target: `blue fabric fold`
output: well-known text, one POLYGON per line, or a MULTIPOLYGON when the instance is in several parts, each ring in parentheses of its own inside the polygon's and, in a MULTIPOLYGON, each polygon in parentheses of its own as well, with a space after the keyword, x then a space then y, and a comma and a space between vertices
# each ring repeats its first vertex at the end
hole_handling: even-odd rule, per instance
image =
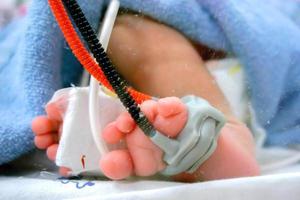
MULTIPOLYGON (((121 0, 121 6, 150 16, 177 29, 193 41, 201 43, 213 48, 229 52, 238 58, 245 67, 246 76, 252 103, 256 112, 258 121, 267 131, 266 145, 288 145, 300 142, 300 17, 300 3, 294 0, 281 1, 277 0, 189 0, 158 0, 154 1, 138 0, 121 0)), ((29 13, 25 19, 16 21, 9 25, 0 32, 0 148, 0 164, 8 162, 33 149, 33 135, 30 129, 30 124, 33 117, 44 113, 44 106, 56 89, 78 82, 81 68, 79 64, 70 52, 54 19, 45 0, 33 0, 29 13)), ((92 26, 96 29, 102 11, 107 2, 100 0, 79 1, 92 26)))

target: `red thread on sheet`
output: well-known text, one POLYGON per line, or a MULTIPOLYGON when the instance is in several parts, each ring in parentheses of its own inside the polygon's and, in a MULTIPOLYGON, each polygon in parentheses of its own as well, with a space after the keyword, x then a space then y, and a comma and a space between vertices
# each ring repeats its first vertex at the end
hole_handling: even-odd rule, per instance
POLYGON ((85 168, 85 160, 86 156, 84 155, 82 155, 81 158, 81 163, 84 170, 85 168))

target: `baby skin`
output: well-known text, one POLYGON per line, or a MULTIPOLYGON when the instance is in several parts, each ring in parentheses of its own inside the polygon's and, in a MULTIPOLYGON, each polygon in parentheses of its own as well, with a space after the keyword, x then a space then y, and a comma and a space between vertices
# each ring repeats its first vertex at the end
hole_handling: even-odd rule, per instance
MULTIPOLYGON (((161 98, 157 101, 149 100, 141 104, 141 109, 156 129, 167 136, 175 138, 183 128, 187 120, 187 108, 178 97, 192 94, 205 99, 225 114, 227 121, 220 134, 217 148, 210 158, 203 163, 193 174, 183 173, 173 176, 174 180, 192 182, 202 180, 209 180, 247 176, 254 176, 259 174, 259 168, 255 159, 253 139, 249 129, 232 115, 227 101, 204 65, 202 53, 205 52, 205 48, 201 46, 197 48, 189 41, 174 29, 144 17, 125 14, 118 17, 110 41, 108 53, 118 70, 128 81, 133 87, 142 92, 161 98)), ((99 136, 103 138, 107 143, 114 144, 125 141, 127 145, 126 149, 114 150, 103 156, 99 162, 100 169, 106 176, 114 180, 124 179, 132 175, 143 176, 151 176, 163 170, 166 166, 163 160, 163 152, 145 136, 135 123, 128 113, 123 113, 113 122, 108 125, 99 136)), ((66 108, 65 104, 66 98, 62 97, 58 101, 49 103, 46 107, 47 116, 37 116, 32 123, 32 128, 35 135, 35 144, 38 148, 47 150, 47 155, 51 160, 55 160, 63 119, 63 114, 66 108)), ((64 177, 68 175, 69 169, 61 167, 60 172, 64 177)))

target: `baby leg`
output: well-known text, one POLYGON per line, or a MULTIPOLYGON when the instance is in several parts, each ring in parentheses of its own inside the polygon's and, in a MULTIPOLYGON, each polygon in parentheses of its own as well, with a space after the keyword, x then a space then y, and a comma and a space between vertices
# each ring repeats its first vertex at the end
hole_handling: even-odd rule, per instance
MULTIPOLYGON (((145 18, 128 15, 118 16, 109 47, 109 54, 119 71, 136 89, 157 97, 177 96, 179 97, 190 94, 199 96, 207 100, 227 116, 228 122, 222 130, 217 149, 213 155, 192 175, 184 174, 176 176, 177 180, 195 181, 201 179, 215 179, 242 176, 258 175, 258 168, 253 153, 252 138, 247 128, 234 120, 227 102, 223 95, 203 64, 201 57, 189 41, 173 29, 145 18), (231 166, 234 161, 235 165, 231 166)), ((104 139, 109 143, 115 143, 122 139, 126 140, 129 150, 119 150, 111 152, 101 159, 100 164, 101 168, 106 175, 113 179, 121 179, 133 174, 144 176, 151 175, 163 169, 165 165, 162 160, 162 151, 149 141, 135 125, 128 114, 123 114, 113 123, 107 126, 103 134, 104 139)), ((158 102, 151 101, 143 103, 142 108, 149 120, 153 122, 155 127, 164 134, 174 137, 179 133, 186 121, 186 109, 180 101, 168 98, 158 102)), ((62 122, 55 114, 57 110, 53 112, 47 111, 49 117, 36 118, 33 123, 33 129, 36 134, 36 145, 41 148, 45 148, 50 159, 54 159, 57 148, 57 136, 62 122)))
MULTIPOLYGON (((195 181, 202 179, 208 180, 233 177, 257 175, 259 171, 253 152, 254 148, 252 137, 250 131, 232 115, 229 105, 216 83, 206 68, 201 57, 192 44, 192 43, 173 29, 162 24, 157 23, 147 18, 127 15, 123 15, 118 18, 114 29, 109 47, 109 53, 113 61, 116 65, 120 73, 138 90, 157 97, 176 96, 181 97, 185 95, 191 94, 202 97, 207 100, 226 115, 228 122, 221 131, 217 149, 213 155, 193 174, 183 174, 176 176, 176 180, 195 181)), ((107 176, 116 179, 123 178, 112 173, 114 170, 109 169, 114 159, 113 154, 108 154, 105 161, 101 161, 103 170, 107 176), (110 163, 105 166, 105 162, 110 163)), ((137 166, 143 166, 143 160, 133 157, 134 152, 129 150, 126 154, 131 160, 130 174, 133 172, 139 175, 147 175, 139 173, 137 166)), ((159 125, 165 130, 164 134, 168 135, 167 129, 172 127, 177 121, 159 125)), ((118 120, 114 123, 119 125, 110 125, 111 132, 125 132, 116 128, 122 124, 118 120)), ((157 166, 161 166, 160 162, 156 162, 157 171, 159 171, 157 166)), ((146 153, 139 156, 142 157, 149 157, 146 153)), ((127 143, 131 144, 128 138, 131 134, 126 137, 127 143)), ((151 161, 155 162, 154 157, 151 161)), ((133 128, 133 132, 137 131, 133 128)))

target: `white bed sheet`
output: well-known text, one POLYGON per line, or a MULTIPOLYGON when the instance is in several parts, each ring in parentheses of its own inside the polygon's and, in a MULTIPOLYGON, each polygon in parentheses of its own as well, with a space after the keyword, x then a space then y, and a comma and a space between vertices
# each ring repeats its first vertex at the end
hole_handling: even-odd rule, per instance
POLYGON ((247 200, 253 199, 258 200, 270 199, 275 200, 283 199, 296 200, 300 200, 300 157, 299 151, 274 148, 272 149, 264 149, 258 151, 259 158, 262 168, 263 176, 194 183, 190 184, 178 183, 165 181, 145 180, 114 181, 102 180, 76 180, 70 181, 58 179, 58 175, 53 170, 54 166, 46 162, 46 159, 38 157, 38 160, 26 157, 8 166, 0 172, 3 172, 0 178, 0 200, 13 199, 81 199, 110 200, 147 199, 166 200, 170 199, 181 200, 199 199, 204 200, 215 200, 219 199, 224 200, 230 199, 247 200))

